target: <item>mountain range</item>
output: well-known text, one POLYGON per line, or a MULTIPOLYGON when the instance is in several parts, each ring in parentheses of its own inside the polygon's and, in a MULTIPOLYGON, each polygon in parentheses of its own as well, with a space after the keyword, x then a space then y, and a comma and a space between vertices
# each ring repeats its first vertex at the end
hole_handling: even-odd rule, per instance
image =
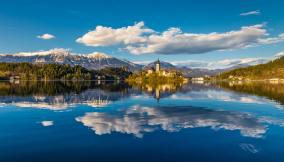
MULTIPOLYGON (((176 69, 183 72, 184 76, 189 77, 199 77, 207 75, 209 76, 213 76, 218 74, 224 72, 232 70, 243 67, 247 67, 251 65, 247 64, 238 64, 234 66, 227 68, 219 69, 215 69, 197 68, 192 68, 185 66, 176 66, 170 63, 162 61, 160 61, 161 68, 167 70, 176 69)), ((147 69, 154 68, 155 66, 155 62, 151 62, 143 67, 143 69, 147 69)))
MULTIPOLYGON (((107 67, 126 67, 132 71, 137 71, 142 69, 146 69, 153 68, 156 62, 152 62, 146 65, 142 65, 130 62, 126 60, 122 60, 108 55, 103 53, 98 53, 98 52, 86 55, 82 54, 74 54, 66 50, 62 49, 54 49, 54 50, 34 52, 32 53, 24 53, 24 52, 13 54, 0 54, 0 62, 15 62, 44 63, 49 63, 68 64, 72 66, 79 65, 90 70, 96 70, 101 69, 107 67)), ((169 62, 160 61, 162 69, 175 69, 179 70, 183 72, 185 76, 190 77, 197 77, 201 76, 208 75, 212 76, 222 72, 232 70, 241 67, 246 67, 250 65, 242 64, 236 66, 224 69, 216 69, 212 70, 203 68, 192 68, 185 66, 175 66, 169 62)))
POLYGON ((130 62, 126 60, 121 60, 103 53, 98 53, 98 52, 86 55, 74 54, 70 53, 69 51, 57 49, 58 50, 43 51, 31 53, 27 53, 7 54, 1 54, 0 57, 0 62, 14 62, 43 63, 49 63, 68 64, 72 66, 77 65, 79 65, 90 70, 96 70, 101 69, 107 67, 128 67, 131 71, 135 71, 141 69, 143 65, 140 65, 130 62))

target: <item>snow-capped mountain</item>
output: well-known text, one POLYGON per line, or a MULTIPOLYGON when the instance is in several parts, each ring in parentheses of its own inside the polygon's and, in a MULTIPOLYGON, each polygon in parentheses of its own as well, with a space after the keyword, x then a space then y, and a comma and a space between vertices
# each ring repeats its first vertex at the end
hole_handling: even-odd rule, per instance
POLYGON ((24 52, 13 54, 1 54, 0 57, 0 62, 18 62, 41 63, 51 63, 68 64, 73 66, 75 65, 79 65, 91 70, 95 70, 100 69, 106 67, 126 67, 130 69, 131 71, 135 71, 141 69, 141 65, 136 64, 107 55, 108 54, 100 53, 96 52, 91 54, 78 54, 72 53, 68 50, 64 49, 53 49, 51 50, 46 51, 30 52, 24 52))
MULTIPOLYGON (((117 58, 111 56, 104 53, 95 52, 90 54, 81 54, 71 53, 70 50, 62 49, 52 49, 47 51, 29 52, 23 52, 12 54, 0 54, 0 62, 18 62, 41 63, 51 63, 68 64, 73 66, 75 65, 79 65, 91 70, 95 70, 100 69, 107 67, 126 67, 132 71, 136 71, 142 69, 147 69, 155 67, 155 62, 152 62, 144 66, 142 65, 136 64, 126 60, 121 60, 117 58)), ((198 68, 192 68, 185 66, 176 66, 168 62, 160 61, 161 67, 163 69, 168 69, 166 70, 175 69, 182 71, 185 76, 190 77, 197 77, 207 75, 211 75, 209 76, 215 75, 221 72, 227 71, 241 67, 245 67, 250 65, 246 64, 239 64, 238 66, 234 66, 229 68, 221 69, 216 69, 210 70, 212 69, 198 68)))

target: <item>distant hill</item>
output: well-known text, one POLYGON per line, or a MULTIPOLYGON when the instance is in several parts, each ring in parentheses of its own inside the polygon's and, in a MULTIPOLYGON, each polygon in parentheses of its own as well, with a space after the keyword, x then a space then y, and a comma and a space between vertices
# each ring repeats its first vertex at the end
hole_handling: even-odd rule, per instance
POLYGON ((19 80, 31 80, 35 81, 42 80, 80 80, 91 80, 98 79, 111 81, 116 80, 123 80, 133 73, 123 68, 118 68, 108 67, 98 70, 89 70, 81 66, 77 65, 73 66, 66 64, 36 64, 28 63, 22 62, 24 63, 0 63, 0 80, 12 80, 10 81, 19 80))
POLYGON ((119 58, 112 57, 103 53, 95 53, 87 55, 83 55, 73 54, 65 50, 56 49, 54 50, 46 51, 31 53, 27 53, 5 54, 1 54, 0 57, 0 62, 15 63, 25 62, 30 63, 38 63, 45 64, 52 63, 63 64, 67 64, 72 66, 79 65, 90 70, 96 70, 101 69, 107 67, 115 67, 113 68, 126 67, 132 71, 140 70, 142 67, 141 65, 135 64, 128 61, 117 59, 119 58))
MULTIPOLYGON (((250 65, 244 64, 240 64, 229 68, 221 69, 215 69, 197 68, 192 68, 185 66, 176 66, 168 62, 162 61, 160 61, 161 67, 163 69, 169 70, 173 69, 181 71, 185 77, 201 77, 206 75, 210 76, 214 76, 218 74, 223 72, 228 71, 242 67, 246 67, 250 65)), ((143 67, 143 69, 150 69, 155 67, 155 62, 151 62, 143 67)))
MULTIPOLYGON (((168 70, 172 69, 176 69, 178 67, 176 67, 170 63, 162 61, 160 61, 161 68, 164 69, 168 70)), ((143 69, 148 69, 155 68, 155 62, 152 62, 148 64, 143 67, 143 69)))
MULTIPOLYGON (((48 64, 52 63, 61 64, 65 64, 73 66, 78 65, 83 67, 89 70, 96 70, 106 68, 112 68, 127 67, 130 71, 134 72, 143 69, 147 69, 154 68, 155 65, 154 62, 148 64, 144 66, 142 65, 136 64, 126 60, 122 60, 108 55, 103 53, 98 53, 98 52, 91 54, 85 55, 87 54, 73 54, 67 50, 61 49, 53 49, 53 50, 28 53, 23 52, 19 53, 11 54, 0 54, 0 62, 15 63, 19 63, 23 62, 37 64, 48 64)), ((195 68, 176 66, 168 62, 161 61, 161 68, 169 70, 174 69, 179 70, 187 77, 199 77, 207 75, 212 76, 216 75, 220 73, 241 67, 245 67, 250 65, 245 64, 241 64, 227 69, 213 69, 199 68, 195 68)))
POLYGON ((92 72, 80 66, 74 66, 58 64, 42 64, 20 63, 0 63, 0 79, 3 80, 20 80, 73 80, 88 80, 92 79, 93 76, 92 72))
POLYGON ((223 74, 218 75, 218 78, 225 79, 227 79, 232 78, 230 79, 236 78, 255 79, 263 79, 280 78, 284 79, 284 56, 277 59, 276 59, 264 64, 260 64, 258 65, 241 68, 239 68, 226 72, 221 73, 223 74))
POLYGON ((208 75, 208 76, 212 76, 216 75, 221 72, 225 71, 227 69, 216 69, 212 70, 203 68, 193 68, 183 67, 179 67, 178 69, 183 72, 184 76, 189 77, 200 77, 208 75))

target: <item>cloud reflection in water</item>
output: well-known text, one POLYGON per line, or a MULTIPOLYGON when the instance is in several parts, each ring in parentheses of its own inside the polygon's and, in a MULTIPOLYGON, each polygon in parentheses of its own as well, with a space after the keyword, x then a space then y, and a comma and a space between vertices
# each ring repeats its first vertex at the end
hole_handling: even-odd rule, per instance
POLYGON ((132 134, 137 137, 143 137, 144 134, 148 132, 153 132, 160 129, 169 132, 176 132, 186 128, 193 128, 208 127, 216 130, 220 129, 229 130, 239 130, 242 136, 260 138, 267 132, 267 127, 261 121, 250 114, 230 111, 221 111, 192 107, 159 107, 155 108, 147 107, 142 107, 137 105, 132 107, 115 112, 97 112, 87 113, 81 117, 77 117, 75 120, 82 123, 86 126, 91 128, 98 135, 111 134, 112 132, 116 132, 128 134, 132 134))

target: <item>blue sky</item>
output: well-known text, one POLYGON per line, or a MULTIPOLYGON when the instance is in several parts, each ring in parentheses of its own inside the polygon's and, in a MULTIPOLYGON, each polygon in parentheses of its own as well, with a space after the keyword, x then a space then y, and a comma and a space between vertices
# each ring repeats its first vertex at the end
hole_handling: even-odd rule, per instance
MULTIPOLYGON (((95 51, 103 52, 119 58, 124 58, 133 61, 149 61, 159 58, 166 61, 183 61, 188 60, 211 61, 217 61, 227 59, 233 59, 263 57, 272 57, 277 53, 283 51, 284 44, 282 40, 277 40, 277 43, 260 43, 259 38, 267 39, 272 38, 279 38, 280 34, 284 33, 284 16, 283 11, 284 1, 280 0, 191 0, 154 1, 146 0, 141 1, 125 0, 115 1, 117 0, 91 1, 84 0, 78 1, 49 0, 49 1, 14 0, 12 1, 0 1, 0 53, 9 53, 45 50, 56 48, 67 48, 76 53, 91 53, 95 51), (150 46, 154 43, 148 36, 153 35, 161 37, 162 33, 173 27, 178 28, 181 32, 180 37, 189 34, 205 34, 206 40, 209 33, 216 32, 220 34, 235 31, 241 31, 241 27, 251 26, 262 24, 261 29, 266 31, 260 36, 258 35, 253 38, 246 39, 245 46, 242 42, 224 47, 215 46, 205 52, 200 52, 209 45, 203 44, 199 45, 197 52, 190 52, 197 49, 193 44, 198 43, 199 38, 193 42, 191 37, 187 37, 183 42, 178 42, 178 44, 186 43, 181 48, 177 47, 169 48, 177 42, 172 42, 172 38, 165 44, 160 45, 160 42, 154 42, 155 49, 150 46), (142 28, 150 29, 154 31, 153 33, 141 33, 147 35, 147 42, 136 41, 133 43, 119 41, 115 44, 93 44, 89 40, 78 42, 77 39, 81 38, 90 31, 95 31, 97 26, 107 27, 115 30, 115 29, 132 26, 140 22, 145 22, 142 28), (141 46, 148 47, 137 53, 124 49, 130 46, 136 49, 141 46), (37 37, 47 33, 53 35, 55 39, 41 39, 37 37), (187 48, 188 45, 195 47, 187 48)), ((225 38, 226 42, 230 42, 231 37, 225 38)), ((239 40, 234 35, 232 39, 239 40)), ((220 44, 223 40, 215 42, 220 44)))

